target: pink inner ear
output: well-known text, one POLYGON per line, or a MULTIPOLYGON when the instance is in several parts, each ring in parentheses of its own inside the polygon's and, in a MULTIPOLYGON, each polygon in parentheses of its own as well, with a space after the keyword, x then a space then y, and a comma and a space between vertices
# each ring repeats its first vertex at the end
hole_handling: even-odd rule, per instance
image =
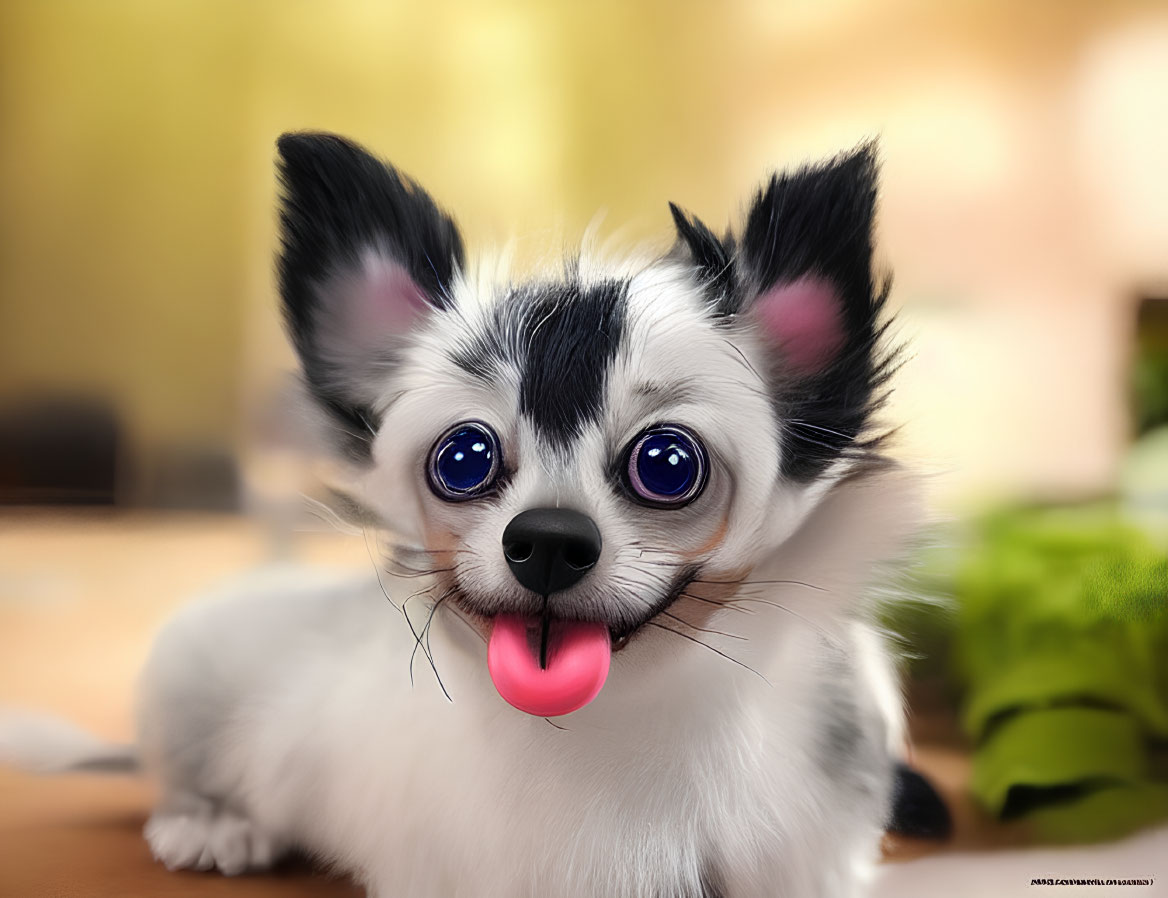
POLYGON ((428 306, 425 294, 404 268, 399 264, 371 251, 362 259, 362 269, 354 284, 349 323, 365 336, 406 333, 424 313, 428 306))
POLYGON ((777 345, 788 365, 800 373, 812 374, 822 370, 835 358, 842 346, 844 338, 841 304, 837 291, 827 280, 809 275, 793 282, 775 286, 763 292, 753 304, 758 325, 769 341, 777 345))

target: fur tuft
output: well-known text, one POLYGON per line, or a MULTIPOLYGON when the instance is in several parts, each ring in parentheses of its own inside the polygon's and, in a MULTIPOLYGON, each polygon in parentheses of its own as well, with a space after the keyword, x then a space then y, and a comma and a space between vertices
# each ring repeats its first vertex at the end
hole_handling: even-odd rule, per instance
POLYGON ((895 770, 895 783, 891 816, 888 825, 889 832, 906 837, 939 840, 948 839, 952 832, 952 819, 949 811, 940 795, 928 780, 918 772, 902 763, 897 763, 895 770))
POLYGON ((44 774, 68 772, 136 773, 140 764, 136 749, 132 746, 105 742, 65 721, 51 716, 11 710, 0 711, 0 762, 30 772, 44 774))

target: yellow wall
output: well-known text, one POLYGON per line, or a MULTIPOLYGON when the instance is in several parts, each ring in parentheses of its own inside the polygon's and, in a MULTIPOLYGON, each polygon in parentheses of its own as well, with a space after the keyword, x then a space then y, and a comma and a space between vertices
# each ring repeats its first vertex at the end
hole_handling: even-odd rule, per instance
POLYGON ((24 393, 37 386, 71 386, 111 396, 124 412, 141 458, 170 443, 237 443, 244 397, 288 359, 278 332, 270 275, 273 234, 272 143, 281 130, 314 126, 345 132, 391 157, 455 211, 472 246, 520 235, 519 256, 534 259, 579 235, 600 208, 629 241, 667 233, 666 200, 676 200, 719 226, 729 220, 766 169, 821 155, 880 133, 886 160, 881 252, 896 268, 907 333, 920 335, 895 410, 909 419, 904 450, 953 475, 944 489, 956 496, 987 490, 1090 490, 1107 484, 1126 435, 1122 399, 1128 305, 1137 293, 1167 282, 1168 174, 1164 168, 1168 41, 1163 4, 1061 0, 912 3, 908 1, 492 3, 295 2, 291 0, 5 0, 0 12, 0 391, 24 393))

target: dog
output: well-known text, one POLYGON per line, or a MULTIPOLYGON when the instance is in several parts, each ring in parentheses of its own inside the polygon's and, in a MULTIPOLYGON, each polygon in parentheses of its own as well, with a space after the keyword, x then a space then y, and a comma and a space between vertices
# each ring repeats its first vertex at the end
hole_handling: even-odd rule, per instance
POLYGON ((696 217, 670 205, 676 237, 669 251, 613 263, 581 252, 553 274, 515 280, 489 264, 469 265, 456 224, 419 185, 358 145, 330 133, 288 133, 278 141, 282 243, 277 267, 284 315, 306 388, 351 476, 351 500, 393 542, 389 562, 367 576, 342 577, 294 567, 266 569, 183 611, 162 630, 142 677, 137 745, 106 746, 60 725, 5 729, 8 758, 45 769, 146 770, 162 791, 144 831, 155 857, 171 869, 263 870, 296 849, 349 874, 377 898, 476 896, 680 898, 834 898, 861 894, 893 807, 904 733, 894 661, 875 620, 872 589, 914 533, 920 515, 914 478, 885 456, 876 419, 898 356, 886 345, 888 281, 873 274, 872 243, 878 168, 873 144, 768 179, 752 200, 740 227, 720 237, 696 217))

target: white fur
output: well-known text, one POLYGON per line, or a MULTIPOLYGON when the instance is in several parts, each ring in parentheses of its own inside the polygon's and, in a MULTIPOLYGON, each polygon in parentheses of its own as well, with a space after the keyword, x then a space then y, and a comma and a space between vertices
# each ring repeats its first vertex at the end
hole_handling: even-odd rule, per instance
MULTIPOLYGON (((397 337, 393 367, 362 387, 381 417, 369 467, 353 483, 362 501, 392 530, 400 554, 423 549, 451 562, 439 579, 338 578, 298 568, 269 570, 181 613, 163 632, 142 678, 140 752, 163 792, 146 834, 157 857, 171 867, 217 868, 228 874, 266 866, 286 848, 296 846, 353 875, 377 898, 516 896, 547 898, 831 898, 856 894, 877 849, 902 727, 894 676, 864 603, 874 568, 897 553, 916 520, 914 491, 890 468, 859 476, 840 463, 809 484, 792 483, 781 475, 781 430, 764 381, 765 348, 745 323, 714 326, 691 272, 671 261, 633 268, 623 342, 605 383, 601 412, 566 447, 550 445, 518 411, 519 370, 504 357, 487 382, 452 362, 450 347, 488 329, 506 286, 459 277, 450 304, 397 337), (688 624, 664 617, 646 623, 614 653, 608 681, 596 701, 553 722, 520 713, 500 699, 487 676, 482 622, 456 603, 513 610, 537 599, 516 583, 501 552, 500 535, 515 513, 549 504, 586 513, 604 534, 602 557, 584 580, 547 600, 555 615, 605 621, 615 630, 651 615, 678 574, 697 564, 707 586, 733 582, 715 604, 682 594, 669 609, 688 624), (712 470, 704 493, 683 509, 650 509, 628 500, 611 484, 611 460, 643 429, 665 420, 690 429, 704 441, 712 470), (498 495, 482 501, 444 503, 425 485, 426 457, 435 439, 455 423, 484 421, 497 432, 512 477, 498 495), (433 610, 438 588, 458 590, 457 602, 433 610)), ((344 351, 345 334, 330 331, 334 354, 344 351)), ((342 292, 361 294, 362 284, 345 280, 342 292)))
POLYGON ((52 773, 82 767, 94 769, 125 769, 133 766, 136 760, 136 753, 133 747, 108 744, 65 721, 39 713, 0 708, 0 763, 17 767, 36 773, 52 773))
MULTIPOLYGON (((482 638, 453 616, 438 616, 432 634, 433 656, 452 701, 445 700, 423 658, 417 658, 412 687, 407 662, 415 642, 405 621, 372 578, 336 580, 299 569, 275 569, 185 611, 162 633, 143 678, 141 746, 147 765, 163 782, 166 793, 146 832, 157 854, 172 865, 239 870, 239 856, 216 844, 225 827, 246 819, 245 845, 299 845, 353 873, 376 897, 700 895, 702 865, 714 863, 729 897, 851 895, 875 850, 887 786, 870 773, 826 770, 821 753, 825 642, 850 652, 873 649, 871 634, 813 591, 793 584, 767 587, 753 595, 785 605, 726 608, 708 622, 711 629, 751 635, 745 648, 712 636, 709 642, 752 665, 758 675, 701 648, 650 628, 616 656, 609 682, 595 703, 552 724, 506 706, 485 676, 482 638), (221 795, 218 824, 206 806, 206 795, 221 795)), ((869 483, 840 487, 758 575, 829 585, 838 600, 861 589, 872 561, 893 550, 911 517, 899 491, 869 483)), ((864 701, 884 701, 893 688, 879 663, 842 684, 864 701)), ((384 580, 385 592, 397 605, 418 587, 414 581, 384 580)), ((886 720, 872 717, 866 737, 884 744, 886 720)), ((271 856, 249 848, 253 867, 271 856)))

